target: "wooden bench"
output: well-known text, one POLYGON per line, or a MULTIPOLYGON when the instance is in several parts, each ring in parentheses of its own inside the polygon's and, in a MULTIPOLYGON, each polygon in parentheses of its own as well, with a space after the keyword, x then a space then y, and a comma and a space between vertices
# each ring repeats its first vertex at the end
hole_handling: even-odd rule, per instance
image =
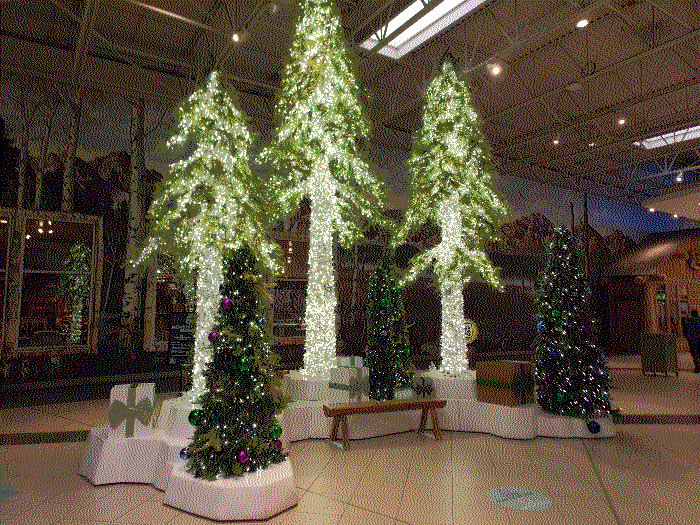
POLYGON ((435 409, 444 407, 447 401, 442 399, 426 398, 416 398, 418 399, 378 401, 368 401, 356 403, 344 403, 324 405, 323 409, 325 416, 334 418, 333 428, 330 437, 332 441, 336 439, 339 424, 342 423, 342 441, 344 450, 348 450, 348 446, 347 415, 366 413, 388 412, 420 409, 422 411, 418 434, 424 431, 428 410, 430 411, 434 436, 438 440, 442 439, 435 409))

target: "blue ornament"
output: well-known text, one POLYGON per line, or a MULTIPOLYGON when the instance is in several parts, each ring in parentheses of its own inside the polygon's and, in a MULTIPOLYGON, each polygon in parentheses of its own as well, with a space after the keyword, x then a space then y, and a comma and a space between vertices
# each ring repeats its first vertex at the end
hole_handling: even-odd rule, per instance
POLYGON ((259 320, 259 324, 260 328, 265 328, 266 324, 267 323, 266 318, 262 317, 259 320))
POLYGON ((595 421, 591 421, 587 423, 588 430, 593 434, 597 434, 600 430, 600 425, 595 421))
POLYGON ((544 321, 539 321, 536 328, 538 333, 543 334, 548 332, 548 326, 546 322, 544 321))
POLYGON ((538 360, 537 362, 537 366, 540 368, 543 367, 543 363, 544 364, 542 360, 538 360))
POLYGON ((373 297, 373 293, 370 291, 369 293, 368 291, 367 297, 371 299, 373 297))
POLYGON ((549 354, 550 358, 555 359, 559 357, 559 355, 557 351, 552 349, 552 350, 549 351, 549 354))
POLYGON ((189 457, 187 451, 187 447, 183 447, 180 451, 179 455, 182 460, 187 460, 189 457))

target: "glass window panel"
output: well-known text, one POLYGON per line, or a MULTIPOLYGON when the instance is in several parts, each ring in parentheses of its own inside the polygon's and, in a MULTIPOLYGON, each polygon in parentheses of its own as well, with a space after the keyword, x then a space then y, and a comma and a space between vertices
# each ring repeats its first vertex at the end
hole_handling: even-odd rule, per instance
POLYGON ((89 326, 88 320, 89 304, 89 294, 83 297, 70 292, 72 276, 46 273, 23 274, 19 343, 20 347, 87 345, 89 326))
MULTIPOLYGON (((93 227, 92 224, 67 222, 44 219, 35 219, 27 218, 24 258, 24 270, 55 271, 64 271, 69 269, 67 261, 70 256, 71 248, 81 243, 91 249, 93 227)), ((84 272, 89 272, 89 266, 84 272)))

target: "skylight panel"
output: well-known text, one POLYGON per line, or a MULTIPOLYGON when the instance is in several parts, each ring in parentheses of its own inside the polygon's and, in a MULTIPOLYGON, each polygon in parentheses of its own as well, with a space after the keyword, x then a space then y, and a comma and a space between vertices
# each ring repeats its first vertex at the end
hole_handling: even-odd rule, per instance
POLYGON ((700 125, 689 128, 676 131, 653 137, 633 143, 634 146, 642 147, 647 150, 684 141, 700 138, 700 125))

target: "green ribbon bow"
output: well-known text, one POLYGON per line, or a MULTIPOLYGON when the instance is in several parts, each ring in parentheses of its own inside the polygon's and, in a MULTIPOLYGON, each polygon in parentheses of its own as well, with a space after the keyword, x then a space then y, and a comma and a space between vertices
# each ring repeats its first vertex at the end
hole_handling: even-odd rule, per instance
POLYGON ((479 385, 511 390, 516 398, 520 396, 522 404, 526 404, 528 396, 533 394, 534 386, 534 380, 532 374, 527 372, 524 365, 520 364, 519 368, 513 377, 513 381, 510 383, 485 379, 477 379, 477 384, 479 385))
POLYGON ((354 401, 361 402, 363 394, 369 398, 369 381, 368 377, 360 377, 358 378, 350 378, 348 385, 333 382, 329 382, 329 387, 332 388, 349 391, 349 401, 354 401))
POLYGON ((134 433, 134 423, 137 419, 145 426, 149 425, 153 411, 153 404, 149 398, 145 398, 136 405, 136 390, 138 383, 134 383, 129 386, 127 393, 127 403, 125 404, 118 400, 113 400, 108 411, 108 418, 111 429, 116 429, 125 420, 125 437, 133 437, 134 433))
POLYGON ((417 395, 421 397, 428 397, 432 395, 434 389, 430 384, 426 384, 426 379, 422 377, 420 378, 421 384, 416 383, 413 388, 417 395))

